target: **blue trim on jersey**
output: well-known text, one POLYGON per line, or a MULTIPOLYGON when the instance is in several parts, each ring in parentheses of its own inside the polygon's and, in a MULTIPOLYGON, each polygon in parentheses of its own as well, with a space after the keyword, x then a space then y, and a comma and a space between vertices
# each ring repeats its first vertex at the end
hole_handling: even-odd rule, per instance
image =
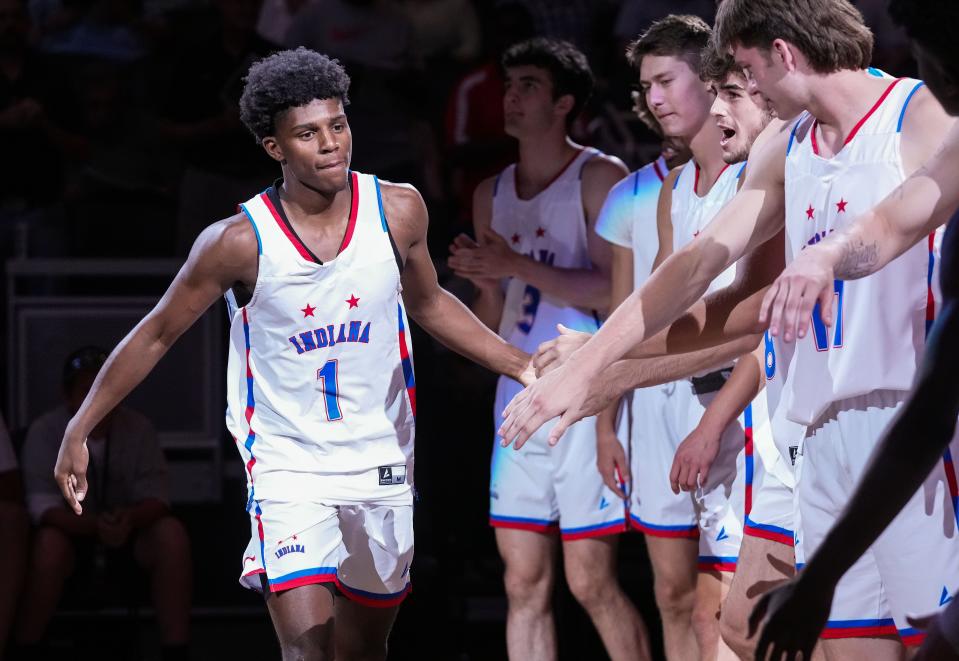
POLYGON ((269 584, 273 585, 295 579, 308 576, 323 575, 336 576, 337 572, 337 567, 317 567, 296 571, 278 577, 269 579, 269 584))
POLYGON ((727 563, 734 564, 738 562, 738 556, 708 556, 700 555, 698 558, 698 562, 703 563, 727 563))
POLYGON ((909 627, 905 628, 899 628, 898 632, 901 637, 908 637, 920 635, 925 635, 925 631, 909 627))
POLYGON ((687 525, 667 525, 655 524, 644 521, 638 516, 630 512, 630 518, 643 526, 656 530, 669 531, 686 531, 693 530, 698 528, 698 524, 695 523, 687 525))
POLYGON ((574 534, 612 527, 617 527, 621 526, 625 523, 625 519, 623 518, 599 524, 573 528, 560 528, 561 533, 565 535, 574 534))
POLYGON ((914 87, 907 97, 903 105, 897 124, 897 132, 901 132, 906 110, 912 98, 921 87, 926 84, 920 80, 914 87))
MULTIPOLYGON (((265 572, 265 540, 263 534, 259 534, 260 538, 260 560, 265 572)), ((255 512, 257 520, 258 534, 262 525, 262 511, 258 502, 255 502, 256 508, 255 512)), ((252 492, 251 497, 252 499, 252 492)))
POLYGON ((583 176, 583 172, 587 164, 595 157, 601 153, 600 151, 593 148, 591 148, 587 151, 591 153, 590 154, 589 158, 585 159, 580 167, 578 175, 578 179, 581 181, 583 176))
POLYGON ((796 564, 795 562, 796 570, 798 571, 804 568, 806 563, 801 563, 797 562, 796 564))
POLYGON ((390 593, 375 593, 352 587, 340 581, 339 581, 337 586, 349 593, 375 600, 384 600, 393 599, 407 592, 410 586, 409 582, 407 582, 406 586, 398 592, 390 593))
MULTIPOLYGON (((253 378, 249 364, 249 354, 251 349, 249 325, 245 308, 243 312, 244 317, 243 326, 246 352, 247 356, 246 370, 247 370, 246 382, 247 386, 247 409, 251 410, 255 410, 255 399, 253 393, 253 378)), ((250 454, 251 461, 255 462, 255 457, 253 453, 253 447, 256 437, 256 435, 252 427, 252 415, 251 415, 247 439, 244 443, 244 447, 250 454)), ((250 491, 247 503, 246 510, 249 512, 254 503, 255 489, 253 484, 252 471, 250 468, 250 491)), ((263 514, 262 513, 257 502, 257 515, 263 514)))
POLYGON ((736 177, 738 179, 740 178, 748 163, 748 161, 747 161, 742 164, 742 165, 737 174, 736 177))
POLYGON ((867 70, 870 75, 881 78, 885 76, 884 72, 877 68, 873 67, 869 67, 867 70))
POLYGON ((761 524, 756 522, 747 515, 746 514, 744 526, 760 530, 764 530, 770 532, 779 534, 793 538, 795 533, 791 530, 767 524, 761 524))
POLYGON ((496 177, 494 181, 494 186, 492 194, 494 198, 497 194, 500 182, 503 172, 500 172, 496 177))
POLYGON ((796 133, 800 124, 805 117, 801 117, 797 121, 793 128, 791 132, 789 141, 788 142, 786 155, 788 156, 790 152, 795 139, 796 133))
MULTIPOLYGON (((927 296, 931 291, 933 283, 933 277, 935 265, 935 253, 933 249, 928 250, 929 256, 927 274, 927 296)), ((934 322, 934 314, 933 319, 929 319, 927 312, 925 323, 925 336, 928 337, 934 322)))
MULTIPOLYGON (((404 375, 405 386, 408 390, 415 387, 415 377, 414 372, 410 358, 401 358, 401 362, 404 375)), ((398 303, 399 332, 402 334, 401 340, 405 342, 406 338, 405 336, 404 313, 402 304, 398 303)), ((412 355, 411 347, 407 347, 407 354, 412 355)))
MULTIPOLYGON (((755 458, 753 455, 753 451, 751 451, 745 455, 746 485, 753 485, 754 465, 755 458)), ((753 426, 751 404, 748 404, 744 411, 744 429, 749 431, 752 436, 753 426)), ((752 437, 753 449, 755 446, 755 439, 752 437)))
POLYGON ((495 515, 490 513, 489 518, 493 521, 507 523, 524 523, 548 526, 558 526, 558 520, 546 520, 524 517, 518 517, 495 515))
POLYGON ((634 177, 633 196, 637 196, 639 189, 639 184, 640 178, 639 176, 640 172, 638 169, 635 173, 634 177))
POLYGON ((375 175, 373 176, 375 187, 378 207, 382 228, 384 232, 388 232, 388 227, 383 206, 380 186, 378 178, 375 175))
POLYGON ((257 241, 258 247, 258 254, 261 255, 263 254, 262 243, 259 231, 250 211, 247 208, 245 204, 241 204, 240 208, 244 213, 250 222, 254 230, 257 241))
POLYGON ((881 619, 864 619, 842 620, 832 620, 826 622, 825 629, 831 629, 861 628, 868 627, 877 627, 895 625, 894 618, 883 618, 881 619))
POLYGON ((678 186, 681 177, 685 169, 685 165, 683 167, 677 175, 673 185, 673 190, 676 190, 678 186))

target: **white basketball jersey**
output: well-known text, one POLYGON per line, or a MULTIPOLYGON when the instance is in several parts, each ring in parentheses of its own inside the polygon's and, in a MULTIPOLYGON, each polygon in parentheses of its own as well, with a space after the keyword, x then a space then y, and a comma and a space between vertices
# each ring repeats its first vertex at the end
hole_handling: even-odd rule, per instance
MULTIPOLYGON (((520 199, 516 190, 516 165, 512 164, 503 170, 494 183, 491 228, 507 240, 514 250, 552 267, 585 269, 592 267, 587 245, 587 226, 581 193, 583 167, 588 161, 600 153, 594 149, 582 149, 547 187, 531 199, 520 199)), ((571 329, 593 333, 599 329, 599 319, 596 311, 574 307, 516 278, 508 280, 499 334, 511 344, 532 354, 540 344, 557 336, 556 325, 560 323, 571 329)), ((522 386, 507 377, 500 377, 498 389, 520 392, 522 386)))
POLYGON ((788 419, 783 393, 786 376, 795 348, 795 343, 784 343, 778 338, 772 337, 767 330, 764 336, 764 357, 765 387, 752 402, 753 438, 755 450, 763 462, 766 471, 776 476, 789 487, 794 486, 795 480, 793 471, 800 444, 805 434, 805 427, 788 419))
MULTIPOLYGON (((924 342, 931 273, 931 243, 921 242, 873 275, 861 279, 835 282, 834 323, 830 329, 823 324, 817 307, 813 314, 811 333, 796 342, 796 350, 787 376, 786 395, 789 417, 799 423, 812 424, 832 402, 884 389, 909 390, 924 342)), ((807 246, 815 244, 873 207, 905 180, 900 152, 901 130, 908 102, 923 83, 909 79, 890 80, 887 89, 849 135, 839 153, 828 159, 819 154, 816 120, 806 112, 796 122, 788 145, 785 168, 786 256, 787 264, 807 246)))
MULTIPOLYGON (((677 251, 695 239, 699 234, 713 219, 719 211, 737 193, 739 177, 745 168, 746 163, 725 166, 706 195, 701 196, 696 193, 700 176, 700 168, 694 160, 690 160, 684 166, 674 182, 672 197, 671 212, 673 231, 673 252, 677 251)), ((735 263, 712 281, 706 293, 710 293, 730 285, 735 277, 735 263)))
POLYGON ((349 224, 338 256, 323 264, 306 248, 287 219, 274 186, 241 206, 256 231, 259 247, 259 266, 255 288, 247 305, 232 312, 227 388, 228 404, 226 423, 235 438, 247 472, 250 508, 256 499, 369 501, 390 498, 408 499, 413 467, 415 393, 407 322, 401 298, 400 270, 383 212, 378 181, 374 176, 351 172, 352 200, 349 224))
POLYGON ((634 269, 634 290, 638 290, 651 275, 658 250, 658 234, 656 220, 659 194, 668 169, 664 158, 661 156, 656 160, 639 170, 625 180, 631 192, 632 211, 631 216, 633 220, 631 233, 634 269))

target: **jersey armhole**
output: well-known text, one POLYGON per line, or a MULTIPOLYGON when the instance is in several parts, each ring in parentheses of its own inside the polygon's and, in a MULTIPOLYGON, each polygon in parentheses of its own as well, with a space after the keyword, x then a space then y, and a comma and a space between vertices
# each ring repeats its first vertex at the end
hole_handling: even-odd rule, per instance
POLYGON ((913 88, 907 96, 903 104, 898 120, 896 129, 897 133, 901 133, 904 120, 908 106, 914 95, 926 84, 922 81, 919 81, 913 88))
POLYGON ((378 178, 374 175, 373 179, 376 192, 378 208, 382 229, 386 233, 392 249, 399 272, 402 275, 404 268, 404 263, 399 252, 386 217, 382 199, 381 190, 378 178))

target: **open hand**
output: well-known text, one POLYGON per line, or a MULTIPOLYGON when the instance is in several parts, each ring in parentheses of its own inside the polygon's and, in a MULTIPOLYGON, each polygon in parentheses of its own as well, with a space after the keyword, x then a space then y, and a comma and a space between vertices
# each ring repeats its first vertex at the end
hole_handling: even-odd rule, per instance
POLYGON ((591 338, 592 334, 569 329, 561 324, 557 324, 558 336, 552 340, 544 342, 539 346, 533 359, 537 376, 542 376, 565 363, 571 354, 580 348, 591 338))
POLYGON ((602 478, 607 487, 623 499, 627 498, 626 487, 631 481, 629 465, 624 448, 615 434, 608 430, 601 431, 597 427, 597 467, 602 478))
POLYGON ((834 269, 830 260, 830 253, 821 247, 814 246, 804 249, 782 272, 768 290, 762 302, 759 319, 763 324, 768 322, 771 335, 779 337, 788 342, 805 337, 812 318, 814 308, 818 302, 822 321, 829 328, 833 322, 833 301, 835 297, 834 269))
POLYGON ((512 443, 517 451, 547 421, 560 415, 560 419, 550 432, 548 440, 550 445, 555 445, 568 427, 585 416, 578 414, 586 397, 588 383, 579 378, 571 378, 566 373, 568 364, 540 378, 515 396, 503 413, 505 419, 498 432, 504 447, 512 443))
POLYGON ((718 454, 720 447, 720 435, 699 424, 677 448, 669 475, 669 479, 672 491, 678 495, 681 491, 694 491, 698 486, 705 485, 708 477, 709 471, 718 454))
POLYGON ((803 580, 804 573, 764 595, 754 608, 749 620, 749 638, 753 637, 761 625, 762 630, 757 644, 755 657, 756 661, 802 658, 804 660, 811 659, 813 650, 828 619, 834 592, 835 586, 814 586, 803 580))

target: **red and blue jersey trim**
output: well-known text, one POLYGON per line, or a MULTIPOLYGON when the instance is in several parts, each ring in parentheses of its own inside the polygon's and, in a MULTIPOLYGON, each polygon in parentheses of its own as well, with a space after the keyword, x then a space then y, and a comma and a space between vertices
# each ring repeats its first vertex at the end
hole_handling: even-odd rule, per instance
POLYGON ((752 508, 752 501, 754 470, 755 462, 753 440, 753 420, 751 404, 744 409, 744 443, 745 465, 745 514, 748 516, 752 508))
POLYGON ((883 618, 881 619, 841 620, 829 620, 819 637, 823 639, 831 639, 873 637, 888 635, 897 635, 898 631, 893 618, 883 618))
POLYGON ((415 418, 416 412, 416 396, 415 377, 410 353, 408 348, 404 318, 404 312, 401 303, 398 303, 398 313, 399 327, 398 335, 400 356, 404 376, 404 380, 409 399, 412 412, 415 418))
POLYGON ((902 644, 907 647, 919 646, 926 638, 926 632, 913 628, 903 628, 898 630, 898 631, 902 644))
POLYGON ((629 529, 627 523, 626 518, 600 524, 581 527, 560 529, 562 541, 568 541, 605 536, 622 533, 629 529))
POLYGON ((747 514, 744 526, 744 534, 780 543, 790 547, 794 547, 794 536, 793 531, 783 528, 771 525, 754 522, 747 514))
MULTIPOLYGON (((858 132, 866 122, 882 104, 895 87, 904 78, 897 78, 889 85, 873 106, 859 121, 850 132, 842 145, 847 145, 854 139, 858 132)), ((818 125, 818 119, 813 122, 810 135, 813 154, 820 155, 816 133, 818 125)))
POLYGON ((412 588, 411 583, 407 582, 406 586, 401 590, 395 593, 381 594, 366 591, 351 587, 343 583, 339 578, 335 578, 335 583, 340 592, 352 601, 368 607, 381 608, 387 608, 398 606, 406 597, 410 593, 412 588))
POLYGON ((496 515, 491 513, 489 516, 489 525, 493 527, 513 529, 544 533, 553 533, 559 531, 559 521, 544 520, 524 517, 516 517, 496 515))
POLYGON ((629 524, 629 528, 651 536, 666 538, 679 538, 698 539, 700 535, 698 524, 684 525, 665 525, 655 524, 644 521, 634 514, 630 513, 629 524))
POLYGON ((738 556, 698 556, 698 567, 699 571, 735 572, 738 559, 738 556))
POLYGON ((242 312, 245 346, 246 368, 247 401, 245 409, 245 416, 248 426, 248 435, 244 443, 244 447, 250 456, 245 466, 249 477, 250 487, 246 508, 248 512, 253 511, 254 517, 257 523, 257 528, 260 544, 261 558, 264 557, 264 535, 262 521, 262 511, 259 504, 255 499, 255 488, 253 470, 256 463, 254 449, 256 434, 252 426, 252 418, 255 411, 254 380, 250 362, 251 343, 249 322, 247 309, 243 307, 242 312))
POLYGON ((291 589, 305 585, 330 582, 336 582, 337 567, 314 567, 293 572, 280 576, 274 579, 268 577, 268 582, 271 592, 277 592, 291 589))

